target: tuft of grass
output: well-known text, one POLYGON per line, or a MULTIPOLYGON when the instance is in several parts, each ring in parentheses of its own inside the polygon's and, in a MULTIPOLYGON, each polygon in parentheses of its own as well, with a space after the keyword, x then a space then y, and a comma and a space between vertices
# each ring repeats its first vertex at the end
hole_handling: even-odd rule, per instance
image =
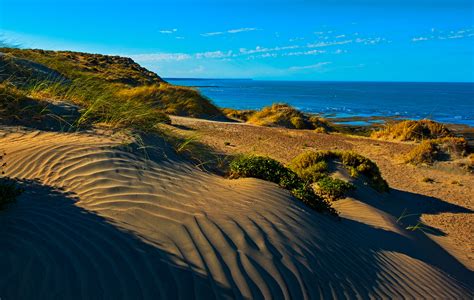
POLYGON ((422 177, 422 182, 429 183, 435 183, 435 180, 429 177, 424 177, 423 179, 422 177))
POLYGON ((247 122, 252 115, 257 112, 254 110, 240 110, 228 108, 223 108, 222 111, 228 118, 236 120, 243 122, 247 122))
POLYGON ((370 137, 375 138, 388 140, 411 141, 421 141, 427 139, 434 139, 448 137, 452 136, 452 132, 443 124, 426 119, 417 121, 407 120, 395 123, 389 123, 382 130, 374 131, 370 137))
POLYGON ((471 153, 467 158, 467 169, 470 170, 474 170, 474 153, 471 153))
POLYGON ((320 196, 331 201, 334 201, 345 197, 348 192, 355 189, 355 186, 351 183, 335 178, 329 176, 325 176, 317 181, 317 185, 315 188, 315 192, 320 196))
POLYGON ((327 212, 333 215, 337 215, 336 210, 332 207, 328 201, 316 195, 310 185, 299 177, 296 173, 282 165, 281 163, 271 158, 253 155, 242 155, 235 158, 230 164, 230 178, 239 178, 252 177, 272 182, 278 184, 279 186, 288 190, 298 199, 313 209, 319 212, 327 212))
POLYGON ((437 139, 425 140, 411 150, 405 157, 405 163, 411 163, 416 165, 421 164, 432 164, 436 161, 462 157, 466 155, 467 150, 468 146, 467 142, 465 138, 450 137, 446 137, 437 139))
POLYGON ((341 162, 344 167, 349 170, 352 177, 357 177, 361 175, 365 176, 372 187, 380 192, 386 192, 390 190, 387 183, 383 178, 377 165, 367 158, 353 152, 347 151, 310 151, 301 154, 292 160, 289 167, 301 177, 310 182, 316 182, 327 175, 327 164, 335 160, 341 162))
POLYGON ((12 180, 4 176, 5 173, 4 168, 6 167, 6 163, 4 160, 6 153, 2 151, 0 154, 0 210, 8 204, 12 202, 21 194, 22 190, 17 187, 16 183, 12 180))
POLYGON ((43 121, 46 116, 49 112, 47 109, 48 103, 28 96, 26 92, 17 88, 12 84, 8 82, 2 82, 0 85, 0 119, 4 122, 12 122, 20 120, 36 121, 40 122, 43 121))
POLYGON ((224 118, 223 113, 208 99, 202 96, 198 91, 191 88, 170 85, 165 83, 158 85, 141 86, 133 88, 120 90, 118 94, 119 96, 129 100, 132 99, 138 99, 150 103, 159 108, 164 112, 168 114, 174 115, 195 117, 216 119, 217 118, 224 118))
POLYGON ((316 129, 320 132, 327 132, 333 130, 328 121, 321 118, 314 116, 309 117, 286 103, 276 103, 270 106, 265 107, 261 110, 252 114, 248 117, 247 122, 256 125, 274 127, 281 127, 293 129, 316 129))

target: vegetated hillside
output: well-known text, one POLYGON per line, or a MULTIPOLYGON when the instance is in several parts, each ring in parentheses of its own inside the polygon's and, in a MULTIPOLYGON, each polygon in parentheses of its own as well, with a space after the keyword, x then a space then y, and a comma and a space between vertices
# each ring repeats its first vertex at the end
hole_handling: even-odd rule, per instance
POLYGON ((142 67, 131 59, 124 57, 66 51, 51 51, 32 49, 0 48, 0 84, 13 85, 17 88, 22 90, 25 96, 40 100, 58 100, 71 102, 83 108, 82 122, 87 119, 114 126, 128 126, 132 124, 140 124, 140 129, 146 128, 151 129, 156 125, 151 122, 167 119, 156 114, 172 114, 195 117, 215 119, 225 119, 223 113, 208 99, 200 94, 197 90, 185 87, 173 86, 167 83, 156 74, 142 67), (124 117, 129 121, 123 122, 124 117))
POLYGON ((130 58, 125 57, 67 51, 51 51, 35 49, 0 48, 0 52, 11 55, 15 57, 41 64, 59 72, 67 77, 72 79, 81 76, 95 76, 102 80, 112 83, 121 83, 133 86, 146 85, 154 84, 164 82, 158 75, 142 67, 130 58))

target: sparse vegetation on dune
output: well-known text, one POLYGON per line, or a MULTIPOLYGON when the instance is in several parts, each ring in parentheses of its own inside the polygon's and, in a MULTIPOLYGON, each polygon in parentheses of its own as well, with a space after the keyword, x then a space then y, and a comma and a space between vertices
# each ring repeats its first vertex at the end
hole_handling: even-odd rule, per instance
POLYGON ((169 123, 170 119, 166 114, 172 114, 205 118, 224 118, 223 113, 207 99, 194 89, 169 85, 155 74, 141 67, 130 59, 121 57, 62 51, 25 50, 6 48, 2 48, 0 58, 2 71, 5 75, 0 78, 0 82, 15 86, 24 96, 34 100, 44 101, 59 100, 73 103, 81 107, 81 116, 74 125, 79 126, 88 123, 99 123, 116 128, 126 127, 148 131, 156 129, 158 123, 169 123))
POLYGON ((251 116, 257 112, 256 110, 240 110, 228 108, 223 108, 222 111, 228 118, 236 120, 243 122, 247 122, 251 116))
POLYGON ((126 57, 104 55, 67 51, 51 51, 35 49, 0 48, 0 52, 9 55, 9 56, 27 60, 31 62, 38 63, 58 72, 68 78, 73 79, 81 77, 93 77, 98 80, 104 81, 110 83, 117 83, 135 86, 157 84, 164 82, 158 75, 142 67, 131 59, 126 57))
POLYGON ((465 138, 449 137, 434 139, 425 140, 415 147, 406 155, 405 160, 407 163, 418 164, 431 164, 436 161, 445 160, 455 159, 460 158, 466 155, 468 148, 467 142, 465 138))
POLYGON ((196 90, 187 87, 175 86, 164 83, 157 85, 142 86, 129 89, 121 89, 118 94, 118 95, 127 99, 138 99, 149 102, 163 110, 167 114, 205 118, 223 118, 224 116, 220 109, 213 105, 210 100, 204 97, 196 90))
POLYGON ((427 139, 435 139, 449 137, 453 135, 449 129, 443 124, 425 119, 417 121, 407 120, 399 122, 387 124, 383 129, 376 131, 371 134, 371 138, 375 138, 388 140, 409 141, 421 141, 427 139))
POLYGON ((255 112, 247 117, 247 122, 251 124, 273 127, 282 127, 292 129, 315 129, 321 132, 327 132, 332 130, 331 125, 325 119, 314 116, 308 116, 287 104, 281 103, 276 103, 272 105, 262 108, 262 110, 255 112))
POLYGON ((268 157, 265 157, 253 155, 241 155, 234 159, 230 164, 230 178, 240 178, 251 177, 266 180, 278 184, 279 186, 288 190, 298 199, 313 209, 319 212, 327 212, 333 215, 337 215, 336 210, 332 207, 328 201, 315 194, 310 184, 303 180, 294 172, 277 161, 268 157))
POLYGON ((362 175, 366 178, 369 184, 375 189, 380 192, 387 192, 389 189, 387 182, 383 178, 377 165, 367 158, 353 152, 343 151, 309 151, 311 152, 306 152, 294 158, 288 166, 302 178, 312 183, 316 183, 320 180, 327 176, 329 171, 327 167, 329 163, 340 162, 350 173, 351 177, 358 177, 362 175))

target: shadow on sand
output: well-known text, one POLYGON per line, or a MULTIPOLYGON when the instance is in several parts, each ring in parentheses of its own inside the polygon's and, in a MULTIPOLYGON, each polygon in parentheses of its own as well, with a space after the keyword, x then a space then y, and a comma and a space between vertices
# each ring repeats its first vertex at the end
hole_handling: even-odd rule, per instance
POLYGON ((65 193, 34 181, 21 181, 20 186, 25 190, 17 201, 0 212, 0 299, 7 299, 191 299, 199 296, 211 299, 214 295, 205 293, 213 288, 223 297, 231 297, 232 291, 222 287, 197 272, 191 271, 192 266, 181 267, 173 263, 173 257, 158 248, 144 242, 132 233, 119 229, 104 218, 75 205, 77 201, 74 195, 65 193))

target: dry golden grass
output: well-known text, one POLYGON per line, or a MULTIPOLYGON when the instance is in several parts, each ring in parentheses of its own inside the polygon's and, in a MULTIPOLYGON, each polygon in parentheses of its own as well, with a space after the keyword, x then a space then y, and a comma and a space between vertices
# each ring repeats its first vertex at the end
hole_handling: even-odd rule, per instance
POLYGON ((447 160, 460 158, 465 156, 467 152, 467 142, 465 138, 449 137, 444 137, 444 138, 425 140, 418 145, 414 148, 406 155, 405 160, 407 163, 418 164, 431 164, 436 161, 443 160, 447 160))
POLYGON ((210 100, 204 97, 196 90, 187 87, 175 86, 164 83, 158 85, 150 85, 137 87, 126 89, 122 89, 116 94, 126 99, 139 99, 143 101, 149 102, 160 108, 166 113, 174 115, 207 118, 223 118, 224 116, 222 112, 212 104, 210 100))
MULTIPOLYGON (((221 110, 212 104, 210 100, 204 97, 196 90, 189 88, 169 85, 155 74, 141 67, 130 59, 122 57, 64 51, 53 51, 1 48, 0 52, 7 53, 0 58, 0 82, 8 82, 16 86, 16 90, 29 98, 40 101, 58 100, 73 103, 81 108, 81 116, 76 125, 99 123, 116 128, 128 127, 147 131, 155 130, 158 123, 170 123, 168 114, 206 118, 225 118, 221 110)), ((10 104, 8 109, 16 115, 23 114, 19 109, 15 111, 10 104)), ((12 98, 20 99, 18 94, 12 98)))
POLYGON ((331 126, 327 121, 322 118, 313 116, 309 117, 291 106, 283 103, 276 103, 272 105, 265 107, 261 110, 250 115, 247 121, 249 123, 262 126, 277 127, 282 127, 292 129, 315 129, 321 132, 331 131, 331 126))
POLYGON ((223 108, 222 111, 228 118, 244 122, 247 122, 252 115, 257 112, 254 110, 240 110, 228 108, 223 108))
POLYGON ((386 125, 384 129, 371 133, 371 137, 375 138, 388 140, 409 141, 421 141, 427 139, 434 139, 452 136, 452 134, 448 128, 444 125, 430 120, 424 120, 414 121, 408 120, 395 123, 391 123, 386 125))

